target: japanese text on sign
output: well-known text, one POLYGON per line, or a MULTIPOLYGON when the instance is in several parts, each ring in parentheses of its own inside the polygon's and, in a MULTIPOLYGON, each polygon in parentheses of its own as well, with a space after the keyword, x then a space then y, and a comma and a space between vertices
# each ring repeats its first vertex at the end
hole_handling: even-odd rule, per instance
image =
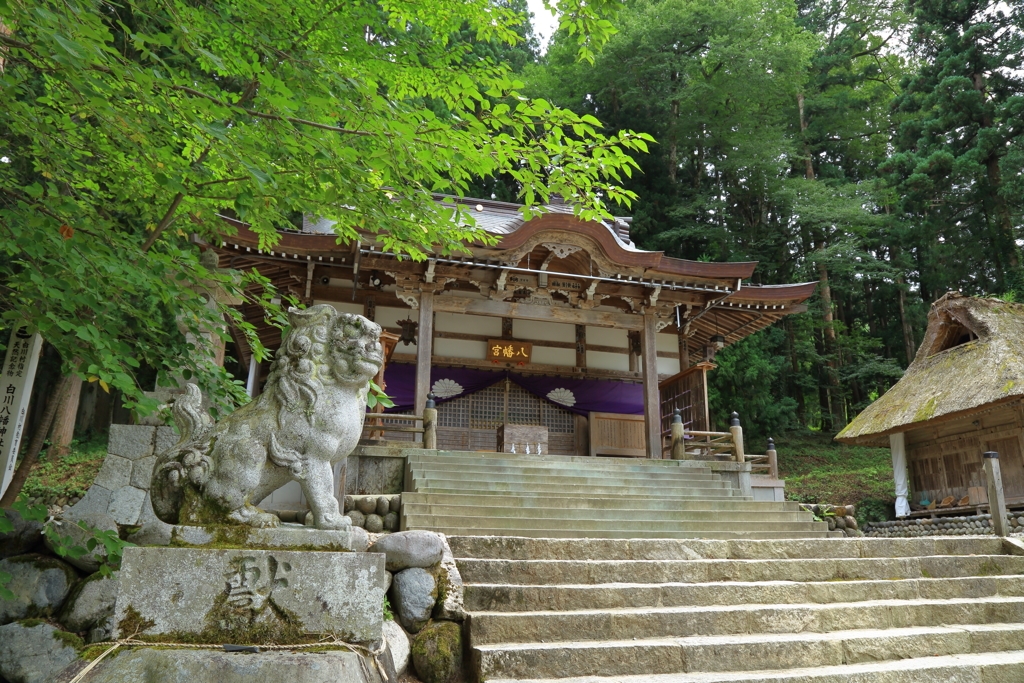
POLYGON ((514 363, 527 363, 531 362, 532 349, 532 343, 509 340, 488 340, 487 355, 487 360, 497 362, 502 361, 514 363))

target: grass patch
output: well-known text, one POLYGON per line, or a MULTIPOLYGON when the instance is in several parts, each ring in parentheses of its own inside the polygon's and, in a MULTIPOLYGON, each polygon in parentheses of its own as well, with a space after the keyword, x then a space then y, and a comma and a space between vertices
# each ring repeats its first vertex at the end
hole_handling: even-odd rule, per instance
POLYGON ((94 481, 107 454, 107 434, 96 434, 86 441, 73 440, 68 455, 62 457, 55 454, 53 448, 49 447, 40 454, 39 461, 31 471, 22 492, 30 498, 39 497, 46 499, 65 497, 82 496, 94 481))
POLYGON ((786 496, 788 500, 804 503, 854 504, 858 523, 894 519, 892 508, 895 502, 893 473, 889 449, 849 445, 834 441, 830 434, 808 431, 788 433, 777 439, 780 476, 786 481, 786 496))

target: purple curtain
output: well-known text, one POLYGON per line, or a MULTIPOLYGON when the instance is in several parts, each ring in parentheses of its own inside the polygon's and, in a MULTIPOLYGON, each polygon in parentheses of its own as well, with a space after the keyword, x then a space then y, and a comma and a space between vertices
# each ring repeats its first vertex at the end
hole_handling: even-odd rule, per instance
MULTIPOLYGON (((461 368, 431 367, 431 389, 439 403, 466 396, 486 388, 507 377, 525 390, 571 412, 584 415, 590 412, 604 412, 643 415, 643 388, 641 384, 616 381, 523 375, 505 370, 484 370, 461 368)), ((388 364, 385 373, 386 391, 396 406, 386 412, 406 412, 413 409, 415 389, 415 364, 388 364)))

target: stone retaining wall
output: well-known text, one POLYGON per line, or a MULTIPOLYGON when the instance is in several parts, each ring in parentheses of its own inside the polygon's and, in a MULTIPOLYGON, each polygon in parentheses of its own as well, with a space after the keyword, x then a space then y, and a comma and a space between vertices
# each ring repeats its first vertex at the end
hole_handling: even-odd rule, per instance
MULTIPOLYGON (((863 527, 864 535, 870 537, 908 537, 931 536, 966 535, 993 534, 990 514, 964 516, 914 519, 868 523, 863 527)), ((1024 535, 1024 516, 1007 513, 1011 535, 1024 535)))

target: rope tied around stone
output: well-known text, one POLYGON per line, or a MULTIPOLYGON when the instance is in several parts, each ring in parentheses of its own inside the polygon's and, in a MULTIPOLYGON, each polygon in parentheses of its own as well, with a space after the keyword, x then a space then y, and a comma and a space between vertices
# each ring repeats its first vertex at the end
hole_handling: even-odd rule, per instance
POLYGON ((229 650, 230 644, 175 643, 169 642, 153 642, 140 640, 130 635, 128 638, 91 644, 90 647, 99 646, 110 646, 77 674, 69 683, 81 683, 87 674, 108 655, 120 647, 155 647, 208 650, 219 650, 227 652, 257 652, 321 648, 325 646, 342 646, 355 651, 361 651, 373 659, 375 665, 384 680, 388 680, 385 671, 378 658, 385 651, 385 641, 381 639, 381 646, 374 651, 364 646, 345 642, 334 636, 316 643, 285 645, 272 644, 268 645, 236 646, 237 649, 229 650))

